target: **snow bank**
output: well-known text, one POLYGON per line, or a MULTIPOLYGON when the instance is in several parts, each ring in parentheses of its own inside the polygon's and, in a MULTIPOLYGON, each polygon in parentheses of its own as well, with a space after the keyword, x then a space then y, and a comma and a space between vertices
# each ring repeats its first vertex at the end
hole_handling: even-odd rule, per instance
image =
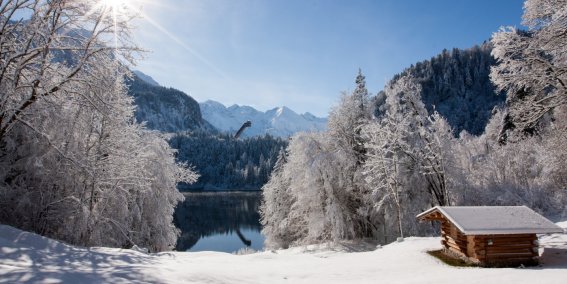
MULTIPOLYGON (((540 238, 543 248, 542 263, 539 267, 490 269, 482 268, 457 268, 448 266, 424 252, 441 247, 439 238, 408 238, 403 242, 395 243, 373 250, 362 250, 359 246, 345 244, 311 246, 243 255, 235 255, 218 252, 167 252, 155 254, 148 254, 126 249, 98 248, 82 248, 70 246, 30 233, 21 231, 8 226, 0 225, 0 283, 18 283, 22 282, 39 283, 183 283, 189 282, 204 283, 353 283, 448 283, 457 281, 463 283, 564 283, 567 278, 567 236, 563 234, 554 234, 540 238)), ((567 228, 567 222, 557 224, 567 228)))

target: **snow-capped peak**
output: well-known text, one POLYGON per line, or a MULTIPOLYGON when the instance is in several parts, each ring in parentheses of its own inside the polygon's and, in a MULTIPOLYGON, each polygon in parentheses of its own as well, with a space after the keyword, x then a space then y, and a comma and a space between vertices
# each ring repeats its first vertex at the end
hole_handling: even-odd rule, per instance
POLYGON ((264 112, 259 111, 249 106, 233 105, 227 108, 223 104, 208 99, 207 101, 200 103, 203 118, 209 122, 219 130, 229 132, 236 132, 241 126, 245 122, 249 120, 252 122, 252 126, 244 132, 244 136, 254 136, 268 134, 275 136, 285 137, 290 136, 300 131, 321 131, 326 129, 327 122, 326 118, 319 118, 309 113, 299 115, 297 113, 285 106, 278 107, 264 112))

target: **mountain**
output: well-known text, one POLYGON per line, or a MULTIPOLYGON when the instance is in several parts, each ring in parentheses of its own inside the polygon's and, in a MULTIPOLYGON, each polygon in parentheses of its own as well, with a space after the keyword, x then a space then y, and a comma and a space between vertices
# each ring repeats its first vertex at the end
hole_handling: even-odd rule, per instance
POLYGON ((131 72, 134 73, 138 78, 147 83, 153 86, 159 86, 161 85, 150 76, 140 71, 136 70, 135 70, 131 72))
POLYGON ((287 137, 301 131, 321 131, 326 129, 327 122, 326 118, 320 118, 308 113, 302 114, 298 114, 285 106, 276 108, 263 112, 257 110, 249 106, 245 106, 233 105, 227 108, 222 104, 215 101, 209 100, 199 104, 204 118, 219 130, 235 134, 245 121, 252 121, 252 126, 244 132, 243 136, 249 137, 267 134, 279 137, 287 137))
MULTIPOLYGON (((193 166, 200 176, 197 182, 191 185, 183 184, 179 186, 183 190, 221 189, 259 189, 268 179, 280 149, 285 148, 288 140, 277 137, 265 136, 245 137, 249 130, 255 131, 255 122, 252 129, 248 129, 240 140, 234 137, 235 130, 228 133, 221 133, 202 116, 200 106, 193 98, 178 90, 160 86, 150 77, 138 72, 134 72, 133 78, 127 82, 129 95, 133 97, 136 108, 135 115, 137 121, 146 123, 147 128, 170 133, 175 133, 168 138, 171 146, 178 151, 177 157, 178 161, 185 162, 193 166)), ((221 104, 210 101, 211 106, 225 112, 236 111, 240 118, 245 117, 244 121, 249 120, 260 121, 256 118, 264 119, 262 113, 250 107, 234 107, 227 109, 221 104)), ((286 108, 282 108, 280 116, 288 120, 275 119, 273 124, 281 128, 297 130, 290 126, 289 120, 304 118, 286 108)), ((316 122, 320 119, 306 113, 304 120, 316 122)), ((217 119, 225 123, 232 122, 227 118, 218 115, 217 119)), ((242 123, 233 123, 235 129, 239 129, 242 123)), ((272 116, 277 118, 277 108, 272 116)))
MULTIPOLYGON (((429 113, 436 111, 445 117, 454 130, 455 136, 464 130, 471 134, 478 135, 482 134, 494 108, 503 104, 506 98, 505 94, 498 94, 489 77, 490 67, 497 63, 491 55, 492 46, 489 42, 467 49, 453 49, 452 51, 444 50, 438 55, 424 61, 416 63, 399 74, 395 75, 390 84, 405 76, 413 76, 422 87, 421 97, 429 113)), ((379 93, 375 99, 377 115, 384 104, 383 94, 379 93)))
POLYGON ((213 126, 203 119, 199 105, 194 99, 183 92, 173 88, 168 88, 153 84, 146 81, 147 79, 156 82, 147 75, 145 78, 137 76, 136 72, 134 78, 127 83, 128 87, 128 94, 134 98, 134 103, 136 106, 135 116, 137 121, 146 123, 147 128, 157 130, 164 132, 175 132, 191 130, 202 130, 216 132, 213 126))

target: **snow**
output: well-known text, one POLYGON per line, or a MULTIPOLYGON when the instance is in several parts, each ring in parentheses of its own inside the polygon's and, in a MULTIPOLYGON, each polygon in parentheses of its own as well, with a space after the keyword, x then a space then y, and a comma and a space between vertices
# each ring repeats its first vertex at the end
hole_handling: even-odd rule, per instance
POLYGON ((298 114, 287 107, 279 107, 263 112, 257 110, 249 106, 245 106, 233 105, 227 108, 222 104, 213 100, 208 100, 199 104, 200 106, 203 118, 219 130, 227 132, 234 133, 241 127, 242 123, 249 120, 252 122, 252 126, 244 132, 243 136, 248 137, 267 134, 282 137, 287 137, 301 131, 322 131, 326 129, 327 121, 325 118, 319 118, 309 113, 302 114, 298 114))
MULTIPOLYGON (((188 283, 378 283, 453 283, 458 279, 459 283, 564 283, 567 278, 567 234, 552 234, 540 238, 543 253, 540 266, 531 268, 463 268, 451 267, 428 255, 426 251, 441 248, 440 239, 435 237, 423 238, 413 237, 372 250, 357 244, 330 244, 307 246, 275 251, 267 251, 243 255, 236 255, 218 252, 168 252, 149 254, 128 249, 105 248, 101 247, 85 248, 71 246, 43 237, 0 224, 0 283, 188 283)), ((563 227, 567 227, 567 222, 557 223, 563 227)))
POLYGON ((544 217, 525 206, 436 206, 418 215, 417 218, 424 216, 433 211, 437 210, 446 217, 466 235, 511 234, 536 233, 560 233, 564 231, 559 227, 544 217))

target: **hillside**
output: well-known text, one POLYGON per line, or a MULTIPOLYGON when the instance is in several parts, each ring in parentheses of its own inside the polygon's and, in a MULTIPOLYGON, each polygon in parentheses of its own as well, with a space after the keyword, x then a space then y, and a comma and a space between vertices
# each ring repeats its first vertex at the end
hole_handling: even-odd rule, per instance
MULTIPOLYGON (((541 237, 542 257, 540 266, 532 268, 463 268, 451 267, 428 255, 426 251, 440 248, 439 238, 406 238, 404 242, 392 244, 377 248, 353 244, 308 246, 276 251, 267 251, 243 255, 236 255, 218 252, 168 252, 148 254, 134 250, 97 247, 87 249, 68 245, 4 225, 0 225, 0 283, 42 282, 59 283, 255 283, 444 283, 478 283, 563 283, 567 277, 567 236, 558 234, 541 237)), ((561 222, 560 226, 567 227, 567 222, 561 222)))
POLYGON ((217 101, 208 100, 200 104, 203 117, 215 127, 222 131, 234 134, 241 126, 245 121, 252 121, 252 126, 244 132, 243 136, 248 137, 265 135, 266 134, 279 137, 287 137, 301 131, 321 131, 326 129, 326 119, 316 117, 310 113, 298 114, 292 110, 284 106, 275 108, 264 112, 259 111, 249 106, 244 106, 234 105, 227 107, 217 101))
POLYGON ((133 79, 126 84, 129 86, 128 94, 134 98, 136 107, 135 117, 138 122, 146 122, 147 128, 157 130, 164 132, 175 132, 200 129, 214 132, 214 128, 202 118, 199 105, 194 99, 183 92, 173 88, 168 88, 146 82, 152 77, 146 78, 141 78, 135 75, 133 79))
MULTIPOLYGON (((503 104, 506 98, 505 94, 498 95, 489 77, 490 67, 495 64, 495 59, 490 55, 492 47, 488 42, 479 46, 475 46, 469 49, 463 49, 443 50, 439 55, 413 65, 394 77, 391 82, 394 82, 405 76, 414 76, 422 87, 421 97, 429 113, 435 110, 445 117, 454 130, 456 136, 463 130, 475 135, 482 134, 495 106, 503 104)), ((378 94, 376 101, 378 113, 383 102, 383 94, 378 94)))

